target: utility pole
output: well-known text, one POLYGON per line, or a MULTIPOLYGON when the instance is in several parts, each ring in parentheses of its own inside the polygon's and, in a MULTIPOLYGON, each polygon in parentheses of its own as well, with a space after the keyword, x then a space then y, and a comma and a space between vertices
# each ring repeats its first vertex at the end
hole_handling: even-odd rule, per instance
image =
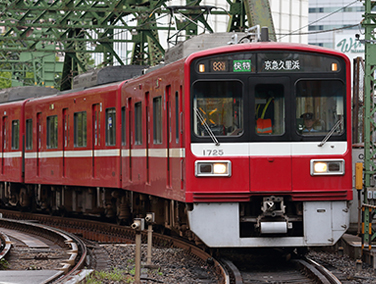
POLYGON ((375 161, 376 155, 376 146, 373 140, 376 128, 375 117, 376 108, 375 99, 375 81, 376 59, 376 40, 375 36, 376 20, 376 14, 371 12, 376 4, 370 0, 365 0, 364 5, 365 9, 364 18, 361 25, 365 28, 365 38, 364 42, 365 46, 365 71, 364 86, 365 90, 364 95, 365 114, 364 115, 364 187, 363 191, 364 203, 362 207, 363 213, 363 220, 362 233, 363 237, 362 242, 362 248, 363 250, 367 245, 369 250, 371 250, 371 245, 376 236, 372 228, 372 221, 376 206, 376 189, 374 181, 374 176, 376 173, 376 165, 375 161))

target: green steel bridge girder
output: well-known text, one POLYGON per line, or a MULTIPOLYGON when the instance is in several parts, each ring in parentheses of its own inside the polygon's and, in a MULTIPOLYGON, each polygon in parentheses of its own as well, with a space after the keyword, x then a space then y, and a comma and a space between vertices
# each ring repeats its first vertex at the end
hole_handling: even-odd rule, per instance
MULTIPOLYGON (((66 54, 65 70, 71 74, 79 72, 68 68, 79 68, 81 73, 86 71, 87 66, 86 57, 81 54, 98 53, 103 53, 103 64, 127 64, 117 54, 114 48, 115 44, 129 42, 135 44, 130 64, 156 65, 162 60, 165 52, 159 40, 158 31, 165 30, 171 30, 171 27, 159 25, 160 18, 171 16, 177 28, 182 30, 186 38, 196 35, 198 31, 196 23, 200 23, 208 32, 214 32, 207 20, 208 15, 225 15, 229 17, 228 31, 244 31, 248 28, 257 24, 269 26, 269 30, 274 34, 274 29, 268 0, 226 0, 230 7, 229 12, 212 6, 200 6, 201 0, 196 1, 186 0, 186 6, 179 7, 179 14, 184 16, 188 20, 184 22, 179 21, 166 0, 114 0, 110 1, 86 0, 3 0, 0 4, 0 25, 5 27, 5 32, 0 35, 0 54, 19 54, 23 52, 62 52, 66 54), (131 31, 132 37, 124 39, 115 36, 126 31, 131 31), (269 19, 265 22, 255 18, 255 12, 269 19), (52 44, 56 45, 55 49, 48 49, 44 47, 52 44), (95 48, 86 48, 90 45, 95 45, 95 48), (38 36, 37 31, 42 32, 38 36)), ((63 70, 63 77, 68 76, 63 70)))
MULTIPOLYGON (((136 29, 138 33, 144 32, 143 26, 128 25, 123 19, 127 15, 134 15, 137 20, 143 16, 147 19, 149 15, 157 13, 162 14, 169 14, 170 12, 166 5, 167 0, 153 1, 132 1, 128 0, 108 1, 104 2, 102 1, 54 0, 56 1, 42 0, 36 1, 32 0, 18 1, 7 0, 0 3, 1 19, 7 29, 6 33, 0 36, 0 41, 4 42, 18 40, 23 42, 23 47, 18 46, 19 50, 14 47, 7 49, 12 51, 33 51, 37 50, 36 43, 43 40, 57 42, 61 43, 60 52, 73 52, 69 47, 69 43, 73 41, 81 41, 99 43, 99 45, 102 41, 113 42, 125 41, 114 39, 108 36, 108 31, 112 30, 111 34, 115 34, 122 30, 132 30, 136 29), (75 29, 79 29, 85 34, 85 38, 68 38, 70 31, 75 29), (33 38, 30 34, 36 29, 44 29, 43 38, 33 38), (86 32, 90 30, 98 35, 94 38, 86 32)), ((246 17, 244 5, 250 5, 242 0, 235 0, 234 3, 228 0, 230 7, 230 11, 210 9, 210 14, 235 15, 241 15, 242 19, 246 17)), ((193 18, 198 15, 198 10, 187 9, 183 14, 193 18)), ((197 20, 204 24, 207 29, 212 31, 210 27, 204 18, 201 15, 197 20)), ((150 25, 148 31, 155 30, 168 29, 165 27, 161 27, 150 25)), ((234 30, 234 26, 230 25, 229 31, 234 30)), ((7 48, 3 46, 1 50, 5 50, 7 48)), ((268 15, 271 20, 270 11, 268 15)))

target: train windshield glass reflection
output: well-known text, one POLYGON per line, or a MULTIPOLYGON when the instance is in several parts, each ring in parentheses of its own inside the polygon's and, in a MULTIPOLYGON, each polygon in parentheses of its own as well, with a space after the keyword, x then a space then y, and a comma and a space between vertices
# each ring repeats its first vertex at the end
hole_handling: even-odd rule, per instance
POLYGON ((209 136, 208 132, 205 128, 205 123, 210 128, 214 135, 219 136, 234 136, 241 135, 243 131, 243 104, 242 83, 238 81, 198 81, 193 86, 194 102, 194 107, 201 115, 204 121, 202 121, 196 116, 194 116, 194 133, 198 136, 209 136))

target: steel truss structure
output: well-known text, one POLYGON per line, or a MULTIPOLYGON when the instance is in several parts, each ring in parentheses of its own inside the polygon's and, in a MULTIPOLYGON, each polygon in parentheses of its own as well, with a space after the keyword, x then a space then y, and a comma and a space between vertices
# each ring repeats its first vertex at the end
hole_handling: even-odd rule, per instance
MULTIPOLYGON (((207 32, 214 32, 207 20, 210 15, 225 15, 229 16, 228 25, 228 31, 244 31, 253 25, 268 26, 271 33, 270 39, 274 40, 274 29, 268 0, 227 0, 230 10, 226 11, 213 6, 200 6, 201 0, 197 1, 186 0, 186 5, 169 7, 166 0, 109 0, 105 1, 88 0, 3 0, 0 4, 0 25, 6 29, 0 36, 0 64, 25 64, 26 68, 18 68, 21 72, 10 69, 13 77, 17 77, 19 82, 23 82, 27 72, 36 73, 35 60, 28 62, 22 62, 21 54, 26 52, 31 53, 39 52, 44 53, 64 53, 64 66, 62 71, 61 90, 70 89, 72 77, 87 70, 90 53, 100 53, 103 59, 101 66, 130 64, 145 65, 155 65, 162 61, 165 52, 160 42, 158 31, 164 30, 178 38, 175 43, 193 36, 202 31, 198 27, 199 23, 207 32), (116 44, 133 43, 133 50, 130 60, 125 59, 118 55, 116 44), (167 25, 159 24, 163 17, 170 18, 167 25), (131 35, 126 38, 118 36, 126 32, 131 35)), ((41 76, 35 76, 34 84, 39 85, 45 84, 44 72, 38 71, 41 76)), ((169 44, 174 44, 174 38, 169 36, 169 44)), ((55 74, 57 70, 48 70, 55 74)), ((50 79, 47 84, 52 84, 50 79)))

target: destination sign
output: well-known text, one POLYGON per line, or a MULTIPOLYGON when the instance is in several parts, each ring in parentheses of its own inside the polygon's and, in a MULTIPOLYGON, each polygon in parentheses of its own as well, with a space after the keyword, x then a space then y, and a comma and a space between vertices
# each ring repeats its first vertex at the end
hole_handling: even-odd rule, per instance
POLYGON ((205 73, 263 73, 265 72, 270 73, 275 72, 279 73, 312 72, 340 72, 342 69, 343 60, 335 56, 324 54, 286 51, 282 52, 278 51, 264 51, 259 53, 251 52, 222 55, 211 58, 204 58, 197 62, 197 72, 202 74, 205 73))
POLYGON ((267 71, 282 71, 284 70, 289 71, 296 70, 300 70, 300 61, 298 60, 266 60, 268 61, 264 61, 264 70, 267 71))

